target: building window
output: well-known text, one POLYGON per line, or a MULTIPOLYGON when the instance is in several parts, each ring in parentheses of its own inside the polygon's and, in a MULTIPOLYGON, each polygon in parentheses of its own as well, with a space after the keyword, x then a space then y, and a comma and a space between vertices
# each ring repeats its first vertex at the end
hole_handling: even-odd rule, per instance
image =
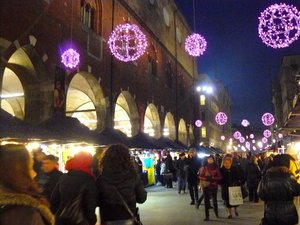
POLYGON ((205 95, 200 95, 200 105, 205 105, 206 98, 205 95))
POLYGON ((201 130, 202 138, 206 138, 207 134, 206 133, 206 127, 202 127, 201 130))
POLYGON ((85 0, 81 0, 80 3, 80 19, 81 23, 90 29, 94 30, 95 26, 95 9, 88 3, 85 0))

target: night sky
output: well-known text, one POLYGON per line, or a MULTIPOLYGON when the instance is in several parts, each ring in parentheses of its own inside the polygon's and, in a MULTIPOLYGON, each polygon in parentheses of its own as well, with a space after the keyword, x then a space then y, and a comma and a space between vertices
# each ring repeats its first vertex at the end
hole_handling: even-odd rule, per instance
POLYGON ((193 21, 193 0, 174 0, 189 24, 193 31, 204 36, 208 43, 207 49, 203 56, 198 57, 198 72, 208 74, 212 79, 215 75, 220 79, 228 90, 232 101, 232 122, 240 124, 241 120, 245 118, 249 120, 251 125, 261 125, 261 117, 264 112, 273 112, 271 88, 271 81, 274 77, 278 76, 283 56, 288 55, 300 55, 300 39, 292 43, 288 48, 280 49, 274 49, 264 44, 258 35, 258 18, 261 12, 271 5, 280 2, 293 5, 300 11, 300 0, 279 1, 249 0, 195 0, 195 25, 193 21))

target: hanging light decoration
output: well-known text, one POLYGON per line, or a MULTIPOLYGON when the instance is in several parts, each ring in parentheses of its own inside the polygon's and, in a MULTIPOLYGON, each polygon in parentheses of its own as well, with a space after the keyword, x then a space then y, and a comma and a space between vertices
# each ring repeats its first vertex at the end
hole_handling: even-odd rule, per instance
POLYGON ((242 136, 240 132, 239 131, 235 131, 237 132, 234 132, 233 137, 236 139, 238 139, 242 136))
POLYGON ((252 139, 254 139, 254 134, 250 134, 249 137, 252 139))
POLYGON ((186 38, 185 43, 185 49, 188 54, 195 57, 202 55, 203 55, 207 47, 207 43, 204 37, 199 34, 195 33, 193 33, 186 38))
POLYGON ((269 138, 271 135, 272 134, 270 130, 266 129, 266 131, 265 129, 263 133, 264 137, 269 138))
POLYGON ((245 138, 244 137, 240 137, 239 139, 240 143, 244 143, 245 142, 245 138))
POLYGON ((283 134, 282 133, 278 133, 278 138, 281 139, 283 138, 283 134))
POLYGON ((296 7, 292 5, 287 5, 283 3, 275 4, 270 6, 262 12, 259 18, 259 22, 258 29, 259 36, 266 45, 275 48, 284 48, 289 46, 293 42, 299 38, 300 34, 300 14, 296 7))
POLYGON ((220 138, 223 142, 226 138, 223 134, 220 138))
POLYGON ((268 141, 269 140, 265 137, 262 138, 262 143, 266 144, 268 141))
POLYGON ((226 114, 224 112, 220 112, 215 116, 215 120, 217 124, 222 125, 226 124, 228 119, 226 114))
POLYGON ((145 34, 141 31, 137 25, 127 23, 125 24, 121 24, 116 27, 111 34, 109 38, 108 43, 111 53, 118 59, 125 62, 131 61, 135 61, 136 60, 145 53, 148 43, 145 34))
POLYGON ((247 141, 245 144, 246 147, 249 151, 251 146, 250 142, 247 141))
POLYGON ((66 67, 72 69, 76 67, 79 64, 80 60, 80 54, 75 50, 71 48, 68 49, 62 53, 61 57, 61 61, 64 65, 66 67))
POLYGON ((275 119, 273 115, 270 113, 265 113, 265 115, 264 113, 262 117, 261 120, 262 118, 262 123, 266 126, 270 126, 274 123, 275 119))
POLYGON ((202 126, 202 121, 200 120, 196 120, 195 122, 195 126, 199 128, 202 126))
POLYGON ((249 121, 245 119, 243 119, 241 123, 242 126, 246 127, 250 125, 249 121))

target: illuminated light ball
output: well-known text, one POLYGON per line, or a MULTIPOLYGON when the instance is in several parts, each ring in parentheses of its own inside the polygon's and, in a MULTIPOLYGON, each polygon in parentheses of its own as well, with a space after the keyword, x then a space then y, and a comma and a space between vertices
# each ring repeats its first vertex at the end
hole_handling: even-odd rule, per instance
POLYGON ((236 139, 238 139, 242 136, 240 132, 239 131, 235 131, 237 132, 234 132, 233 137, 236 139))
POLYGON ((255 151, 256 151, 256 147, 254 146, 251 148, 255 151))
POLYGON ((271 131, 267 129, 266 130, 265 129, 263 133, 264 137, 269 138, 271 135, 271 131))
POLYGON ((296 7, 292 5, 287 5, 283 3, 275 4, 270 6, 266 9, 260 14, 259 21, 258 30, 259 36, 266 45, 273 48, 284 48, 289 46, 290 44, 298 39, 300 35, 300 14, 296 7))
POLYGON ((199 34, 195 33, 193 33, 186 38, 185 43, 185 49, 188 54, 192 56, 198 56, 203 55, 207 47, 207 43, 204 37, 199 34))
POLYGON ((278 138, 281 138, 279 139, 283 138, 283 134, 282 133, 278 133, 278 138))
POLYGON ((256 143, 256 141, 254 140, 252 140, 252 143, 256 143))
POLYGON ((262 143, 266 144, 268 141, 269 140, 265 137, 262 138, 262 143))
POLYGON ((240 137, 239 139, 240 143, 244 143, 245 142, 245 138, 244 137, 240 137))
POLYGON ((242 126, 246 127, 250 125, 249 121, 245 119, 243 119, 241 123, 242 126))
POLYGON ((254 139, 254 134, 250 134, 249 137, 252 139, 254 139))
POLYGON ((249 144, 251 143, 247 141, 245 144, 246 148, 249 149, 250 149, 251 144, 249 144))
POLYGON ((196 128, 197 127, 201 127, 203 123, 202 122, 201 120, 196 120, 195 123, 196 128))
POLYGON ((226 124, 228 119, 226 114, 224 112, 220 112, 215 116, 215 120, 217 124, 222 125, 226 124))
POLYGON ((262 119, 261 117, 262 123, 266 126, 270 126, 274 123, 275 119, 273 115, 270 113, 265 113, 264 115, 263 113, 262 119))
POLYGON ((111 52, 115 57, 121 61, 127 62, 130 61, 134 61, 144 54, 148 45, 148 43, 145 34, 141 31, 137 25, 127 23, 125 24, 121 24, 116 27, 112 32, 109 38, 108 43, 111 52))
POLYGON ((220 137, 223 142, 225 139, 226 139, 224 135, 223 135, 220 137))
POLYGON ((70 68, 74 68, 79 64, 80 60, 80 54, 78 52, 71 48, 70 48, 63 52, 63 54, 61 56, 61 61, 64 65, 65 67, 70 68))

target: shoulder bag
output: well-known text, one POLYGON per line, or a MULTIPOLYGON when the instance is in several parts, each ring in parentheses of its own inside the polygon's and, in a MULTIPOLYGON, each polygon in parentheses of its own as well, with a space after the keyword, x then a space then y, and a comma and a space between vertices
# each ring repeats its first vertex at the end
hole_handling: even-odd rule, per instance
POLYGON ((88 225, 89 223, 85 217, 84 215, 82 203, 83 197, 85 191, 86 185, 84 185, 80 190, 77 196, 73 199, 66 205, 58 216, 59 219, 67 224, 80 225, 88 225))
MULTIPOLYGON (((121 194, 120 193, 115 186, 112 185, 113 188, 119 197, 122 203, 125 207, 127 211, 128 211, 132 218, 130 219, 120 220, 108 221, 104 222, 104 224, 102 225, 143 225, 139 219, 140 218, 139 213, 136 217, 134 214, 131 210, 121 194)), ((138 212, 138 207, 137 209, 137 214, 138 212)))

